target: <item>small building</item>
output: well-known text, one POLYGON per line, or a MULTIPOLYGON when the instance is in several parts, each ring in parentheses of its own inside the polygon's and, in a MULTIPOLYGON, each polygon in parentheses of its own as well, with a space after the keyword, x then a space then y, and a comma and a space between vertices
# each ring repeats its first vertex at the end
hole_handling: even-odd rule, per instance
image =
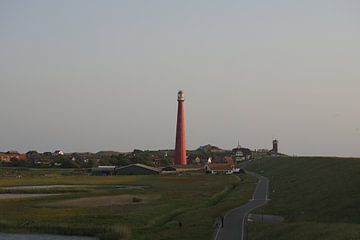
POLYGON ((116 168, 115 173, 117 175, 155 175, 160 173, 160 170, 157 169, 143 164, 132 164, 122 167, 116 168))
POLYGON ((101 176, 110 176, 115 174, 115 171, 116 167, 114 166, 97 166, 99 167, 92 168, 92 175, 101 176))
POLYGON ((50 152, 44 152, 43 155, 45 157, 51 157, 54 155, 50 152))
POLYGON ((206 173, 217 174, 233 174, 236 170, 234 165, 233 164, 223 163, 209 163, 205 165, 205 171, 206 173))

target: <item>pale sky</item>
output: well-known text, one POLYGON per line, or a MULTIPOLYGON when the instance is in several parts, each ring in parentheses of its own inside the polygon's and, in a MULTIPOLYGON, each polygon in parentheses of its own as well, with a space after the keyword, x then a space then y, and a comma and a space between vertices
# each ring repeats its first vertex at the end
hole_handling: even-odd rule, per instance
POLYGON ((186 95, 185 107, 188 150, 208 143, 229 149, 235 146, 239 140, 242 146, 252 148, 271 148, 272 138, 278 138, 281 152, 300 155, 360 156, 360 0, 253 1, 167 0, 89 1, 54 1, 50 0, 34 1, 0 0, 0 151, 15 150, 23 152, 28 150, 49 151, 62 149, 68 152, 109 150, 130 151, 135 148, 144 149, 174 149, 178 90, 183 89, 186 95))

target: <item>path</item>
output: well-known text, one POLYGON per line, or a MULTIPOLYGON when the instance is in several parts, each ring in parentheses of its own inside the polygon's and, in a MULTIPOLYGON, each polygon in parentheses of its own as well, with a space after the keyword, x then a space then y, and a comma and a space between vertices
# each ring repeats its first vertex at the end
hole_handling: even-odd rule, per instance
POLYGON ((246 240, 246 224, 248 215, 251 211, 264 205, 269 201, 268 196, 269 181, 268 178, 262 176, 251 172, 247 172, 247 174, 251 175, 257 178, 258 180, 255 191, 251 200, 247 203, 241 206, 228 211, 224 217, 224 227, 222 228, 220 227, 216 233, 215 240, 246 240))

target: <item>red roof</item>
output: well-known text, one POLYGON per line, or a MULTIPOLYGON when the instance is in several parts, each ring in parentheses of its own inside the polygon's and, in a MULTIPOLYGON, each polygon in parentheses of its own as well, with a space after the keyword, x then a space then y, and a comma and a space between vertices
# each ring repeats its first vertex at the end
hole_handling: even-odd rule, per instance
POLYGON ((26 160, 26 154, 20 154, 16 153, 12 154, 8 153, 4 153, 0 154, 0 160, 2 161, 9 162, 12 158, 16 158, 20 160, 26 160))

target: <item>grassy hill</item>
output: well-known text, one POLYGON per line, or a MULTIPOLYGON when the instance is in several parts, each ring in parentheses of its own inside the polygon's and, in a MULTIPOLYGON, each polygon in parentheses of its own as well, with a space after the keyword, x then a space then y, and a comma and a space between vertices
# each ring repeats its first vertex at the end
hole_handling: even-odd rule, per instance
POLYGON ((281 215, 285 218, 285 222, 278 225, 259 223, 249 225, 249 240, 266 239, 299 239, 303 240, 310 239, 314 240, 349 239, 360 239, 360 159, 348 158, 308 157, 270 157, 255 161, 247 168, 260 173, 270 178, 271 184, 271 203, 257 211, 267 214, 281 215))

